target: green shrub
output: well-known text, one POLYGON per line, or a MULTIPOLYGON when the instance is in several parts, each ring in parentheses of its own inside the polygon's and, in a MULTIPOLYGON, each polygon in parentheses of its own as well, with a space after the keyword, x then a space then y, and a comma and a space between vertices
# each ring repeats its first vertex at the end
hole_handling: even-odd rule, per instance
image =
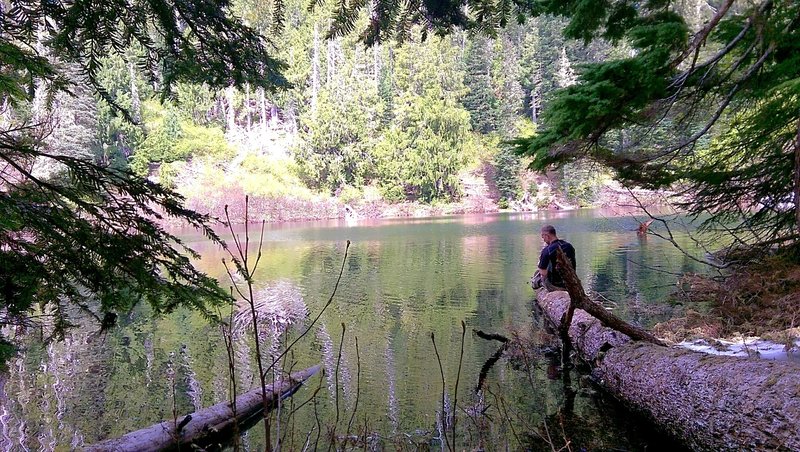
POLYGON ((230 175, 236 179, 229 182, 240 186, 245 193, 269 197, 274 196, 289 196, 307 199, 313 198, 313 193, 305 187, 301 180, 297 175, 297 166, 291 159, 280 159, 270 156, 254 155, 247 155, 236 175, 230 175))
POLYGON ((175 188, 175 183, 176 179, 186 166, 186 162, 182 161, 164 163, 160 166, 159 175, 159 182, 163 185, 170 188, 175 188))
POLYGON ((339 200, 343 203, 347 204, 351 204, 359 201, 364 198, 364 194, 362 190, 356 187, 349 185, 344 185, 341 189, 338 196, 339 200))

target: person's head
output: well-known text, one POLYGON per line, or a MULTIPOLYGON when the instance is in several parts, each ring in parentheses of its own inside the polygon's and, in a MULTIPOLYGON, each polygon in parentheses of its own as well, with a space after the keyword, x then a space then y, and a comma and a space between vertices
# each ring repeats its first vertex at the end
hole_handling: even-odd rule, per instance
POLYGON ((541 236, 544 242, 548 245, 557 239, 556 231, 553 225, 546 225, 541 228, 541 236))

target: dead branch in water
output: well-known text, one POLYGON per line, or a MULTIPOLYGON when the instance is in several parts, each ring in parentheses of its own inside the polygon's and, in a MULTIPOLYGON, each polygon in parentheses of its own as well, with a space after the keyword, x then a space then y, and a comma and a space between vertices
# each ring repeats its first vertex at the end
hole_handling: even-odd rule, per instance
MULTIPOLYGON (((570 299, 570 307, 561 320, 559 332, 562 337, 567 333, 571 324, 575 308, 580 308, 599 320, 604 326, 625 334, 635 341, 644 341, 663 346, 663 342, 644 329, 630 324, 616 317, 599 304, 591 300, 586 294, 580 281, 570 263, 566 255, 561 249, 556 249, 558 270, 563 277, 570 299)), ((565 344, 569 343, 568 335, 565 344)))
POLYGON ((495 333, 487 333, 480 330, 473 330, 474 333, 479 337, 486 340, 495 340, 504 343, 510 342, 508 338, 502 335, 495 333))

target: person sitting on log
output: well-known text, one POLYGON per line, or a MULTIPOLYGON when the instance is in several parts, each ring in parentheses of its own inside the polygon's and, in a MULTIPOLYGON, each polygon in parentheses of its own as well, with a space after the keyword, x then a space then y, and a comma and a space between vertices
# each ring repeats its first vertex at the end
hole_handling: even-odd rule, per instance
POLYGON ((556 250, 560 248, 568 257, 572 265, 573 269, 576 269, 576 256, 574 247, 569 243, 558 238, 554 226, 550 225, 546 225, 541 228, 541 236, 546 245, 541 252, 537 270, 531 280, 532 285, 535 290, 543 286, 549 291, 565 290, 565 284, 561 275, 558 271, 556 264, 556 250))

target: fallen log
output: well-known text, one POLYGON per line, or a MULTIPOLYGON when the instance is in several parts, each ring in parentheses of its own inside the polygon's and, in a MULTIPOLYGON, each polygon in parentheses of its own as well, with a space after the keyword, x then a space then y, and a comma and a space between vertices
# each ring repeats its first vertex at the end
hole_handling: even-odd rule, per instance
MULTIPOLYGON (((107 440, 88 446, 83 450, 90 452, 112 451, 117 452, 135 452, 174 450, 181 449, 190 451, 190 444, 204 448, 210 444, 225 443, 229 440, 238 428, 242 431, 262 418, 263 404, 261 387, 258 387, 238 396, 236 400, 236 413, 233 412, 230 402, 223 402, 174 420, 166 420, 146 428, 129 433, 121 437, 107 440)), ((321 366, 317 365, 294 373, 288 378, 267 386, 267 395, 271 407, 276 405, 278 401, 290 396, 299 389, 303 382, 318 372, 321 366)))
MULTIPOLYGON (((800 367, 793 363, 758 359, 709 355, 675 347, 667 347, 646 341, 633 341, 626 335, 605 326, 597 319, 578 307, 568 327, 569 338, 578 356, 591 367, 594 380, 603 388, 633 410, 642 413, 658 426, 694 450, 800 450, 800 430, 797 423, 800 418, 800 367)), ((537 294, 538 304, 556 330, 569 309, 570 299, 568 292, 540 290, 537 294)))

